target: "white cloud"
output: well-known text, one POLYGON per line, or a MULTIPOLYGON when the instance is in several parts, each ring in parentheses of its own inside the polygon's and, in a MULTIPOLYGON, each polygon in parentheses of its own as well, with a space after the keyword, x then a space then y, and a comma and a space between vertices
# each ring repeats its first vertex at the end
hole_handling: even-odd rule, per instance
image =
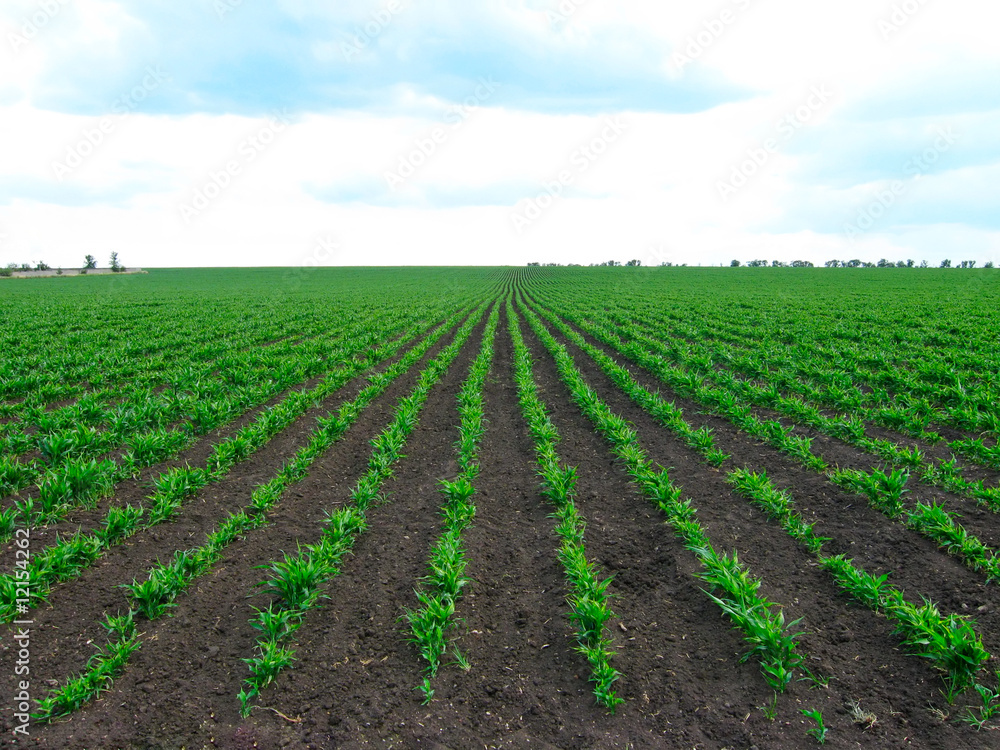
POLYGON ((0 262, 43 258, 52 265, 74 265, 88 252, 102 258, 116 248, 126 262, 147 265, 299 264, 307 258, 318 237, 337 236, 342 247, 333 263, 479 263, 626 260, 726 263, 731 259, 943 258, 948 244, 996 261, 1000 231, 987 201, 1000 153, 994 134, 997 114, 981 71, 996 69, 1000 60, 992 35, 1000 10, 973 0, 893 2, 850 0, 834 5, 774 0, 741 0, 662 6, 643 1, 545 0, 476 4, 402 2, 364 53, 382 67, 377 74, 344 59, 341 42, 383 12, 389 2, 322 3, 317 0, 284 0, 272 10, 303 26, 326 29, 276 61, 264 56, 230 80, 227 64, 244 58, 273 21, 245 3, 220 20, 206 10, 175 50, 204 49, 205 60, 167 55, 165 21, 143 5, 102 0, 63 6, 29 44, 15 51, 8 40, 39 7, 36 2, 13 0, 0 11, 0 222, 6 232, 0 262), (850 244, 841 225, 899 166, 939 120, 960 125, 964 140, 874 228, 850 244), (689 107, 640 106, 652 80, 665 85, 656 97, 682 96, 669 86, 705 79, 745 92, 689 107), (154 52, 172 77, 125 113, 111 113, 112 103, 139 84, 154 52), (88 138, 106 116, 112 125, 78 167, 59 180, 52 167, 88 138), (559 197, 520 233, 511 214, 545 192, 566 173, 559 197), (298 105, 287 127, 268 125, 266 84, 298 105), (79 90, 76 57, 109 66, 128 61, 111 82, 96 79, 79 90), (346 85, 364 91, 369 74, 378 98, 337 108, 315 105, 318 90, 336 102, 346 85), (479 98, 469 65, 495 68, 498 91, 479 98), (536 60, 571 61, 579 75, 522 66, 528 50, 536 60), (879 25, 903 5, 921 8, 885 39, 879 25), (385 177, 406 165, 414 171, 394 192, 385 177), (679 69, 673 56, 693 42, 702 50, 679 69), (600 145, 609 118, 623 124, 624 132, 600 145), (745 180, 726 198, 718 187, 742 172, 745 180), (206 204, 186 221, 180 207, 193 205, 200 190, 206 204), (290 66, 265 83, 274 62, 290 66), (985 90, 958 94, 963 80, 985 90), (814 107, 816 86, 832 93, 814 107), (413 71, 396 81, 386 71, 413 71), (273 128, 267 144, 254 141, 273 128), (332 70, 344 78, 321 79, 332 70))

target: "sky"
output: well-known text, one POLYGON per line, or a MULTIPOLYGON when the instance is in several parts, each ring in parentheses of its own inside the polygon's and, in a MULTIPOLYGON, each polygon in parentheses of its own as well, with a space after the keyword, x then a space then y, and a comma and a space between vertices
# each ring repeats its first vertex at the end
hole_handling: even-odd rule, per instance
POLYGON ((77 268, 90 253, 105 267, 113 250, 127 266, 500 265, 534 262, 729 265, 731 260, 903 260, 1000 262, 1000 44, 1000 5, 992 0, 719 0, 681 3, 644 0, 271 0, 5 0, 0 9, 0 265, 25 262, 77 268))

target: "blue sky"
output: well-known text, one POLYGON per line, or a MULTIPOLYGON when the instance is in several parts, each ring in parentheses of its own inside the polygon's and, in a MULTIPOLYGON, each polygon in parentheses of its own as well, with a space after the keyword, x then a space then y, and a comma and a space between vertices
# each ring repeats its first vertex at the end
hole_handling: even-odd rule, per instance
POLYGON ((837 5, 770 0, 719 0, 666 8, 644 0, 345 1, 283 0, 266 4, 227 0, 7 0, 0 19, 0 263, 38 261, 74 267, 87 252, 103 259, 114 249, 131 265, 296 265, 315 262, 315 246, 336 237, 337 253, 323 255, 330 264, 593 262, 610 258, 709 265, 757 258, 822 261, 836 258, 1000 261, 1000 215, 992 204, 1000 168, 1000 58, 993 36, 1000 8, 981 0, 845 0, 837 5))

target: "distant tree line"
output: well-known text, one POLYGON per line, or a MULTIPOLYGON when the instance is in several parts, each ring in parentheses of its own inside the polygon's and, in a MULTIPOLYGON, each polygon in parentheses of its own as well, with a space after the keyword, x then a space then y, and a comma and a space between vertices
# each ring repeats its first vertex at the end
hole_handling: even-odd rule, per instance
MULTIPOLYGON (((881 268, 926 268, 931 267, 926 260, 922 260, 918 266, 912 258, 905 261, 901 260, 894 262, 882 258, 876 263, 871 263, 854 259, 849 261, 831 260, 824 263, 828 267, 854 268, 861 267, 870 268, 874 267, 881 268)), ((957 268, 966 269, 976 268, 977 261, 961 261, 957 268)), ((949 258, 941 261, 939 268, 953 268, 952 262, 949 258)), ((994 268, 993 262, 989 261, 983 266, 987 268, 994 268)))
MULTIPOLYGON (((853 259, 848 261, 830 260, 825 262, 824 266, 830 268, 930 268, 926 260, 921 261, 918 267, 913 259, 893 262, 882 258, 876 263, 853 259)), ((815 265, 811 261, 797 260, 786 262, 775 260, 770 261, 757 259, 746 262, 746 267, 756 268, 769 267, 811 268, 815 265)), ((624 263, 614 260, 598 263, 590 263, 590 267, 638 267, 642 265, 641 260, 631 260, 624 263)), ((953 266, 952 261, 947 259, 940 262, 940 268, 951 268, 972 269, 976 267, 978 261, 961 261, 958 266, 953 266)), ((580 267, 581 264, 572 263, 568 264, 529 262, 528 266, 560 267, 565 265, 569 267, 580 267)), ((687 264, 677 264, 670 262, 660 262, 659 267, 686 267, 687 264)), ((741 261, 733 259, 729 267, 741 267, 741 261)), ((994 263, 990 261, 984 264, 984 268, 994 269, 994 263)))
MULTIPOLYGON (((14 272, 39 271, 46 271, 51 270, 51 267, 43 261, 33 262, 31 263, 11 263, 4 267, 0 268, 0 276, 5 277, 10 277, 14 272)), ((111 252, 109 267, 112 272, 117 273, 126 271, 126 267, 122 265, 119 261, 117 252, 111 252)), ((80 274, 84 274, 89 270, 97 268, 97 262, 93 256, 89 254, 85 256, 85 264, 80 270, 80 274)), ((57 274, 62 274, 62 269, 58 268, 57 274)))
MULTIPOLYGON (((914 260, 898 261, 894 262, 881 258, 877 263, 873 263, 857 259, 853 259, 848 261, 836 260, 825 261, 824 266, 830 268, 928 268, 929 264, 925 259, 917 266, 914 260)), ((814 267, 814 264, 808 261, 792 261, 788 263, 775 260, 769 263, 764 260, 754 260, 745 264, 749 267, 814 267)), ((971 269, 976 267, 976 261, 963 261, 956 268, 971 269)), ((952 261, 948 259, 941 261, 940 268, 952 268, 952 261)), ((740 261, 734 259, 729 266, 733 267, 740 267, 740 261)), ((994 268, 994 263, 992 261, 985 263, 984 268, 994 268)))
MULTIPOLYGON (((588 267, 638 267, 642 266, 642 260, 634 259, 623 263, 616 260, 611 260, 599 263, 590 263, 588 267)), ((574 263, 565 264, 553 263, 528 262, 526 266, 533 267, 582 267, 582 264, 574 263)), ((676 264, 669 262, 660 262, 659 267, 684 266, 688 264, 676 264)))

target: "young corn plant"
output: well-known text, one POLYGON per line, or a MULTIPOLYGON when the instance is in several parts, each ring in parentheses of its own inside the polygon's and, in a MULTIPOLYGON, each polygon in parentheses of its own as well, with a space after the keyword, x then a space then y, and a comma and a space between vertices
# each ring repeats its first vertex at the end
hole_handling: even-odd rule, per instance
POLYGON ((709 548, 690 548, 698 555, 706 569, 696 574, 723 592, 724 596, 708 595, 743 633, 745 639, 752 647, 740 660, 744 662, 754 657, 759 660, 765 680, 777 691, 783 692, 794 677, 796 669, 803 670, 803 658, 797 651, 796 639, 802 632, 790 632, 801 620, 796 620, 786 625, 783 612, 758 594, 760 582, 752 578, 740 564, 735 555, 719 555, 709 548))
POLYGON ((1000 670, 996 674, 998 686, 996 690, 980 684, 973 685, 980 703, 977 707, 967 707, 965 714, 959 718, 979 731, 987 727, 988 722, 992 721, 1000 712, 1000 670))
POLYGON ((776 691, 773 695, 771 700, 763 705, 756 707, 763 712, 764 716, 768 721, 772 722, 776 719, 778 711, 778 705, 779 695, 776 691))
POLYGON ((815 722, 816 726, 807 730, 806 734, 814 738, 818 744, 825 744, 829 728, 824 725, 824 718, 821 711, 817 709, 801 709, 800 713, 815 722))
POLYGON ((736 469, 727 476, 727 481, 741 494, 748 498, 772 518, 780 522, 785 531, 804 546, 811 553, 818 554, 829 539, 815 535, 814 524, 808 524, 793 510, 791 497, 787 493, 777 490, 771 483, 765 471, 755 473, 745 469, 736 469))
POLYGON ((873 507, 892 519, 900 519, 906 510, 901 500, 909 477, 908 473, 896 470, 888 474, 876 471, 869 474, 863 471, 847 469, 832 470, 828 475, 832 481, 847 490, 866 496, 873 507))
POLYGON ((108 513, 103 523, 103 527, 94 534, 99 541, 102 548, 106 548, 129 536, 137 530, 142 517, 142 509, 129 505, 122 507, 111 508, 108 513))
POLYGON ((922 607, 916 607, 906 602, 897 590, 888 595, 886 606, 892 613, 897 623, 897 631, 902 635, 904 643, 912 648, 916 654, 930 659, 938 669, 944 673, 945 696, 949 703, 954 702, 955 697, 974 685, 977 672, 990 657, 978 635, 969 621, 955 614, 942 616, 937 607, 925 599, 922 607))
POLYGON ((78 575, 80 571, 91 564, 100 555, 102 548, 98 539, 79 531, 71 537, 64 539, 35 558, 32 562, 32 567, 41 575, 41 571, 45 571, 44 577, 46 583, 68 580, 78 575))
POLYGON ((29 485, 37 475, 40 467, 34 462, 20 462, 11 456, 0 456, 0 497, 13 493, 29 485))
POLYGON ((420 607, 406 612, 405 616, 410 626, 410 639, 418 648, 422 657, 427 663, 427 675, 429 679, 436 675, 447 646, 446 634, 455 611, 455 603, 452 598, 442 594, 418 590, 416 594, 420 607))
POLYGON ((1000 469, 1000 445, 987 446, 981 437, 973 439, 962 439, 953 441, 948 444, 950 449, 979 463, 994 469, 1000 469))
POLYGON ((273 640, 266 640, 258 643, 259 656, 242 659, 248 665, 252 675, 253 688, 258 693, 262 689, 270 685, 281 671, 292 664, 295 658, 292 651, 283 647, 273 640))
POLYGON ((158 462, 165 460, 180 451, 188 441, 188 436, 180 430, 169 430, 161 428, 156 430, 135 435, 130 442, 130 456, 136 467, 151 466, 158 462))
POLYGON ((185 588, 188 582, 190 568, 194 562, 194 556, 187 552, 178 552, 171 562, 154 567, 149 573, 148 578, 140 583, 134 579, 132 584, 123 584, 129 593, 137 613, 149 620, 154 620, 166 612, 168 608, 175 606, 173 602, 179 592, 185 588))
POLYGON ((280 596, 286 608, 295 611, 304 611, 314 607, 321 596, 319 585, 327 579, 331 571, 325 561, 314 556, 300 547, 296 556, 285 554, 283 560, 273 562, 269 565, 262 565, 257 567, 267 570, 270 575, 261 585, 280 596))

